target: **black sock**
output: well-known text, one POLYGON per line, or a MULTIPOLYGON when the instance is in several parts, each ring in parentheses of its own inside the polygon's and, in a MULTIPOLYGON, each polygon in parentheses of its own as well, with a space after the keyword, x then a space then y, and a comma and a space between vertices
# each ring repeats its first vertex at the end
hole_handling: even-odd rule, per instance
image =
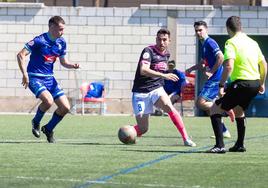
POLYGON ((238 136, 236 144, 238 146, 244 146, 245 128, 246 130, 245 123, 245 117, 240 117, 242 118, 235 118, 237 127, 237 134, 238 136))
POLYGON ((211 121, 215 137, 216 141, 216 147, 224 147, 223 136, 223 129, 222 120, 221 122, 222 115, 218 114, 213 114, 215 115, 210 116, 211 121))

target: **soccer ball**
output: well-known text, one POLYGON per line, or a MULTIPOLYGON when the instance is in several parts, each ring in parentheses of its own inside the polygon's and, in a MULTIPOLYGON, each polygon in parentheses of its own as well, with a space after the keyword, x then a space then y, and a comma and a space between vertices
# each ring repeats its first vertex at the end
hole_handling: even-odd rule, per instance
POLYGON ((118 132, 118 137, 121 142, 125 144, 134 144, 136 143, 136 139, 137 135, 136 131, 134 127, 130 125, 126 125, 126 126, 121 127, 118 132))

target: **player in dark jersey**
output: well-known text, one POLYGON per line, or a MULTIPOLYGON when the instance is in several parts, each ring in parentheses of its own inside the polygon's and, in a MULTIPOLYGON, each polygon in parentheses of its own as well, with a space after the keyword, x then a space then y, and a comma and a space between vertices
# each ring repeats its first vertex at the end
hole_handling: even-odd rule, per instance
POLYGON ((176 74, 170 73, 166 73, 167 69, 167 63, 170 55, 167 49, 170 42, 170 32, 166 29, 161 29, 157 32, 156 41, 156 45, 149 46, 144 49, 141 54, 137 68, 133 86, 132 90, 133 94, 132 101, 133 109, 136 117, 137 125, 134 126, 138 136, 140 136, 148 131, 149 123, 149 116, 153 111, 153 106, 160 108, 169 115, 171 119, 181 134, 184 142, 184 146, 197 146, 188 136, 181 117, 177 110, 174 107, 171 102, 169 97, 163 88, 164 80, 165 79, 176 81, 179 79, 176 74))
MULTIPOLYGON (((185 73, 189 73, 194 70, 198 70, 203 71, 207 78, 208 78, 203 87, 196 101, 196 106, 201 109, 205 111, 209 114, 209 111, 215 100, 218 96, 219 84, 221 77, 223 69, 222 65, 223 59, 223 55, 216 41, 210 37, 209 37, 207 29, 207 23, 204 21, 198 21, 194 23, 194 27, 197 38, 199 39, 202 45, 201 48, 202 49, 201 56, 201 61, 197 64, 187 69, 185 73)), ((223 134, 225 138, 230 138, 231 134, 225 126, 222 121, 223 129, 223 134)))
POLYGON ((32 40, 25 44, 24 48, 18 53, 17 58, 19 66, 23 76, 22 79, 22 84, 25 88, 30 87, 29 88, 37 98, 39 98, 42 102, 39 106, 36 114, 32 121, 32 132, 35 137, 40 138, 40 122, 44 115, 47 110, 52 106, 54 101, 58 107, 54 113, 51 119, 46 125, 41 128, 42 132, 46 135, 48 143, 52 143, 55 141, 53 135, 53 131, 56 126, 70 110, 70 105, 68 100, 62 89, 61 89, 53 75, 53 71, 54 63, 58 57, 62 66, 69 69, 73 68, 75 69, 79 68, 79 64, 72 64, 65 58, 66 52, 66 42, 62 36, 64 32, 65 25, 65 21, 59 16, 55 16, 50 19, 48 24, 49 28, 48 32, 42 34, 36 37, 32 40), (31 54, 29 62, 27 68, 27 72, 25 67, 26 61, 26 56, 31 54))

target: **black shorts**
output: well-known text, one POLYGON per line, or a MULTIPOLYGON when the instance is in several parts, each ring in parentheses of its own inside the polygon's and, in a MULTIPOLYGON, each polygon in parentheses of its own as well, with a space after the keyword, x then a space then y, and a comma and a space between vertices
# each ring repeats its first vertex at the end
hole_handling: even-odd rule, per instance
POLYGON ((250 103, 253 98, 258 94, 260 87, 260 81, 258 80, 237 80, 233 82, 227 87, 225 95, 221 98, 215 101, 217 105, 221 104, 221 108, 227 111, 239 105, 241 107, 245 110, 246 110, 250 103))

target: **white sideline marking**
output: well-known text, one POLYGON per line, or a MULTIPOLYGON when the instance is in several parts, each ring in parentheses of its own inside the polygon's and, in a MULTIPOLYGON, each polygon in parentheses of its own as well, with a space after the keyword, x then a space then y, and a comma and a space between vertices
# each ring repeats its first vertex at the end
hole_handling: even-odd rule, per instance
POLYGON ((19 176, 0 176, 0 178, 16 179, 20 179, 33 180, 51 181, 59 181, 74 182, 80 182, 83 180, 73 179, 74 178, 68 179, 58 178, 42 177, 35 177, 19 176))
MULTIPOLYGON (((98 181, 86 181, 89 183, 99 184, 116 185, 125 185, 132 186, 134 185, 146 187, 162 187, 167 188, 165 187, 174 188, 181 188, 185 186, 172 185, 154 184, 144 183, 146 184, 140 184, 142 183, 135 184, 120 182, 116 182, 98 181)), ((59 178, 41 177, 17 176, 0 176, 0 178, 17 179, 34 180, 51 181, 56 181, 73 182, 81 182, 85 180, 77 179, 70 178, 70 179, 59 178)), ((195 188, 199 188, 200 186, 198 185, 196 185, 191 187, 195 188)))
MULTIPOLYGON (((28 142, 33 142, 40 143, 47 142, 45 138, 41 139, 0 139, 0 143, 10 143, 15 142, 13 143, 19 142, 23 142, 27 143, 28 142)), ((91 140, 89 139, 56 139, 56 141, 64 143, 65 142, 78 142, 76 143, 83 142, 88 142, 91 140)))

